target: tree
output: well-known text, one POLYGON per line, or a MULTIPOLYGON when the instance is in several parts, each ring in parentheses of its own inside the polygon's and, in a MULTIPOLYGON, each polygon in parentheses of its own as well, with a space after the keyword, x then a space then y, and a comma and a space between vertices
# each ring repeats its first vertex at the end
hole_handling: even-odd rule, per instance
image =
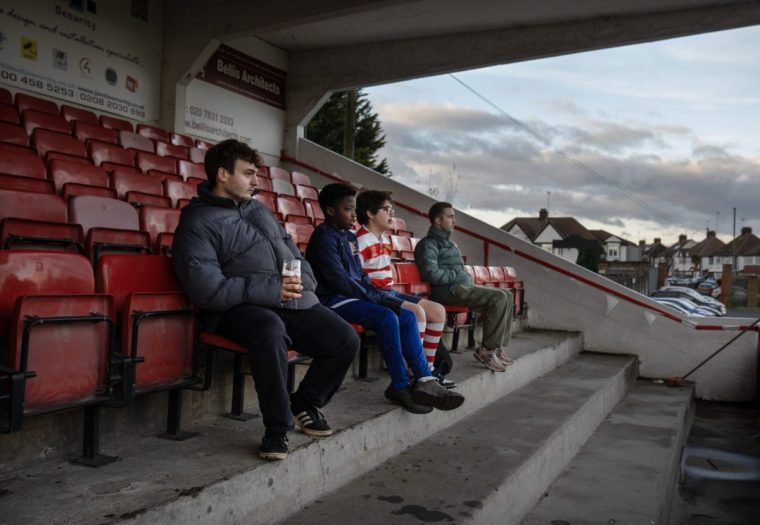
POLYGON ((365 93, 359 90, 334 93, 309 123, 306 128, 306 137, 310 140, 337 153, 343 154, 349 158, 380 173, 391 176, 386 158, 378 160, 377 153, 386 143, 385 136, 379 119, 365 93), (355 121, 353 137, 353 144, 351 144, 351 133, 346 133, 346 122, 355 121), (347 107, 355 107, 355 115, 347 114, 347 107))

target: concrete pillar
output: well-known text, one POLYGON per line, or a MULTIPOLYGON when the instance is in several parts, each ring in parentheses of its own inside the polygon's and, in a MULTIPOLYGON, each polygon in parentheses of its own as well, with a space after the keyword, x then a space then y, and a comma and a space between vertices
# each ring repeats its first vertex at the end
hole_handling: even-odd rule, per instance
POLYGON ((731 264, 723 264, 722 271, 720 300, 726 307, 730 306, 729 303, 731 294, 731 290, 733 283, 733 269, 731 264))
POLYGON ((757 293, 758 295, 758 276, 753 274, 747 274, 747 307, 754 307, 758 306, 757 293))

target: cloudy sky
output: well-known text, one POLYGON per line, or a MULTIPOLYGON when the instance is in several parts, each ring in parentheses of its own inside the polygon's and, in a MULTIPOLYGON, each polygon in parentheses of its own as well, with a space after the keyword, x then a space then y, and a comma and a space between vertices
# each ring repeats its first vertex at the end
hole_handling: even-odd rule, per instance
POLYGON ((701 241, 707 225, 726 241, 732 236, 732 208, 737 207, 737 226, 751 226, 756 234, 760 228, 760 27, 755 27, 456 73, 456 77, 496 106, 491 106, 449 75, 445 75, 366 89, 387 134, 386 156, 396 179, 423 191, 438 187, 439 198, 451 197, 456 206, 498 227, 517 216, 535 216, 548 200, 551 215, 574 216, 590 229, 601 228, 633 240, 662 237, 664 242, 674 242, 680 232, 701 241), (627 198, 600 177, 619 187, 634 198, 627 198), (539 138, 519 126, 509 116, 528 126, 539 138))

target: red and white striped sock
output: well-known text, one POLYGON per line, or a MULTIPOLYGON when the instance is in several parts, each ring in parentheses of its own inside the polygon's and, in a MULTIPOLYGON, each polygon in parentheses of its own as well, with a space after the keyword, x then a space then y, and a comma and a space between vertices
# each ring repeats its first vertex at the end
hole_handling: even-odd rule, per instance
POLYGON ((438 345, 441 338, 444 325, 444 323, 427 323, 423 339, 423 349, 425 353, 426 359, 431 370, 432 370, 438 345))

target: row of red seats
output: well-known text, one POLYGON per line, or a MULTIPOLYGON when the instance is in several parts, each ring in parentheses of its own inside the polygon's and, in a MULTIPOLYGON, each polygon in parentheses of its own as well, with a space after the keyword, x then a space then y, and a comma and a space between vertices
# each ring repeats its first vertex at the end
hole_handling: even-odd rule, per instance
MULTIPOLYGON (((212 352, 207 352, 204 375, 200 377, 195 343, 198 338, 193 309, 181 291, 168 258, 148 255, 106 255, 99 260, 95 272, 84 257, 74 254, 0 250, 0 337, 9 340, 7 360, 0 369, 0 412, 6 420, 0 431, 11 432, 20 430, 25 417, 78 407, 85 408, 83 455, 78 461, 91 466, 99 466, 115 459, 99 454, 99 406, 128 406, 133 397, 160 391, 169 391, 166 439, 181 440, 194 435, 181 431, 182 389, 206 390, 211 386, 212 352)), ((210 334, 202 334, 199 341, 206 346, 236 352, 236 362, 248 353, 245 349, 210 334)), ((242 384, 232 394, 239 399, 239 407, 233 406, 232 417, 238 407, 242 411, 242 384)), ((290 352, 290 364, 303 361, 296 353, 290 352)), ((242 376, 242 365, 235 380, 242 376)), ((290 378, 295 377, 291 365, 290 378)))
POLYGON ((73 106, 62 105, 60 110, 55 102, 20 93, 16 93, 15 106, 9 92, 2 90, 0 106, 0 122, 12 125, 22 125, 29 137, 37 127, 66 134, 73 134, 83 142, 90 138, 105 142, 122 143, 128 147, 186 159, 191 158, 191 150, 196 149, 205 150, 211 147, 210 143, 198 140, 154 126, 139 123, 136 129, 129 121, 106 115, 97 116, 94 112, 73 106))

